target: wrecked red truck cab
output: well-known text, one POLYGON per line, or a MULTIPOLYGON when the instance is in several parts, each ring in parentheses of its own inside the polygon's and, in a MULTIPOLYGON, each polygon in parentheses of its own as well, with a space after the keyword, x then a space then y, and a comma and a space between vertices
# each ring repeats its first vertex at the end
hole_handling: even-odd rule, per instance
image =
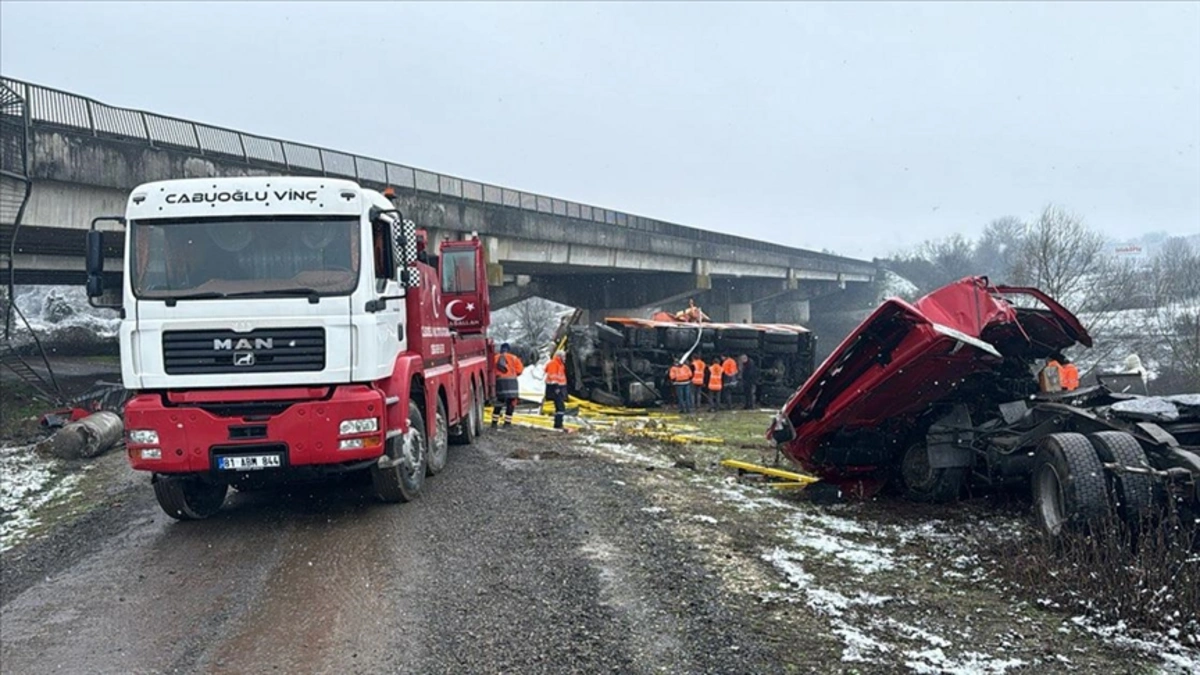
MULTIPOLYGON (((1091 346, 1092 340, 1079 319, 1039 289, 991 285, 986 277, 968 277, 939 289, 912 303, 889 298, 846 338, 784 405, 768 432, 792 461, 850 496, 869 497, 893 480, 911 497, 927 501, 953 500, 967 481, 978 478, 989 483, 1028 481, 1037 468, 1037 450, 1052 430, 1088 445, 1086 435, 1107 431, 1130 432, 1123 445, 1140 443, 1147 455, 1172 444, 1171 458, 1161 464, 1184 468, 1193 482, 1200 473, 1200 457, 1186 448, 1196 441, 1193 429, 1181 427, 1177 438, 1161 427, 1158 440, 1111 407, 1132 397, 1096 386, 1069 392, 1046 392, 1039 389, 1037 373, 1050 358, 1064 363, 1063 351, 1076 345, 1091 346)), ((1059 511, 1071 511, 1069 481, 1058 477, 1059 511)), ((1188 415, 1193 409, 1180 403, 1177 412, 1188 415)), ((1096 450, 1100 462, 1108 448, 1096 450)))

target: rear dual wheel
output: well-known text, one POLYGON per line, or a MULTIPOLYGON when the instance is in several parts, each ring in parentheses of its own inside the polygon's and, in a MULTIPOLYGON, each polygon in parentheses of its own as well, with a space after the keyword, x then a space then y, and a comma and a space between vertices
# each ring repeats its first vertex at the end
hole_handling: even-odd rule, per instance
POLYGON ((428 475, 435 475, 444 469, 448 461, 449 430, 448 417, 445 402, 438 396, 433 431, 429 438, 427 469, 428 475))
POLYGON ((480 419, 482 414, 482 408, 478 402, 478 395, 472 385, 466 412, 457 427, 455 433, 450 436, 450 442, 459 445, 470 445, 475 441, 481 429, 480 419))
POLYGON ((1055 538, 1067 531, 1086 531, 1106 521, 1111 513, 1107 486, 1103 467, 1095 449, 1087 437, 1078 433, 1057 433, 1045 437, 1036 449, 1032 479, 1032 495, 1035 519, 1046 534, 1055 538))

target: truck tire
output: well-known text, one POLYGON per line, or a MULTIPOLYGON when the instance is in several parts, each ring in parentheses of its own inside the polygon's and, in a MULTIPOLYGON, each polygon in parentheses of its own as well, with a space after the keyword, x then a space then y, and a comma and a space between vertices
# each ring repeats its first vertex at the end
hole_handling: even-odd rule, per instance
POLYGON ((673 327, 665 329, 664 345, 667 350, 684 351, 692 348, 697 342, 699 330, 694 328, 673 327))
POLYGON ((734 327, 730 328, 724 328, 719 330, 719 337, 723 340, 742 340, 758 342, 761 331, 755 328, 745 327, 734 327))
MULTIPOLYGON (((1156 501, 1155 483, 1149 474, 1109 471, 1111 492, 1119 514, 1128 525, 1136 528, 1152 515, 1156 501)), ((1107 463, 1113 463, 1123 466, 1151 469, 1146 454, 1136 439, 1128 433, 1116 431, 1102 431, 1087 436, 1101 461, 1107 463)))
POLYGON ((476 392, 472 384, 468 402, 464 415, 456 426, 455 431, 450 437, 450 442, 457 445, 470 445, 475 441, 477 430, 476 413, 476 392))
POLYGON ((426 467, 428 475, 435 475, 444 470, 448 460, 449 430, 448 417, 445 403, 439 394, 437 401, 434 427, 429 437, 428 456, 426 467))
POLYGON ((475 438, 482 437, 485 428, 484 424, 485 394, 482 386, 473 388, 475 396, 473 400, 475 413, 474 419, 475 427, 475 438))
POLYGON ((152 480, 155 495, 160 506, 167 515, 178 520, 198 520, 207 518, 216 513, 224 503, 228 489, 228 484, 211 480, 198 476, 174 476, 154 473, 152 480))
POLYGON ((623 402, 620 397, 605 390, 596 388, 590 392, 590 399, 595 402, 604 405, 618 407, 622 406, 623 402))
POLYGON ((597 322, 594 325, 597 341, 616 347, 622 347, 625 343, 625 336, 623 332, 619 330, 602 323, 597 322))
POLYGON ((752 339, 728 337, 722 336, 719 342, 719 348, 724 351, 754 351, 759 349, 759 343, 756 337, 752 339))
POLYGON ((787 331, 773 330, 762 333, 762 338, 764 345, 771 344, 797 345, 799 341, 799 334, 787 331))
POLYGON ((967 474, 967 467, 932 468, 929 462, 927 449, 924 443, 913 443, 906 449, 901 459, 900 472, 901 481, 906 495, 910 500, 929 503, 943 503, 951 501, 958 497, 967 474))
POLYGON ((762 346, 762 352, 770 354, 794 354, 798 352, 798 344, 793 341, 792 343, 772 342, 764 342, 762 346))
POLYGON ((386 456, 393 460, 398 460, 396 464, 382 469, 377 462, 370 469, 374 490, 379 500, 390 503, 408 502, 416 498, 422 489, 426 472, 426 437, 423 413, 415 401, 409 401, 408 430, 402 434, 387 440, 386 456), (404 452, 407 443, 409 452, 404 452))
POLYGON ((657 328, 639 327, 630 327, 626 343, 632 346, 653 349, 659 347, 659 340, 657 328))
POLYGON ((1056 433, 1041 439, 1035 454, 1031 484, 1035 519, 1046 534, 1054 538, 1069 530, 1084 531, 1109 517, 1110 505, 1104 472, 1095 449, 1084 435, 1076 433, 1056 433))

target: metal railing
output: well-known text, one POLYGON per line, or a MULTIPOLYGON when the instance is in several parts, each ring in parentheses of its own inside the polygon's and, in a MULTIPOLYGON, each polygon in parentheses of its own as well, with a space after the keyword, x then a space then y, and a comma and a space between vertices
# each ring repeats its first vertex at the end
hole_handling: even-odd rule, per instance
POLYGON ((634 229, 661 235, 830 262, 874 267, 868 262, 674 224, 599 207, 506 188, 367 157, 232 130, 153 113, 111 106, 82 96, 1 76, 0 81, 28 102, 30 125, 56 127, 102 138, 144 142, 155 147, 183 149, 207 156, 244 162, 251 165, 278 166, 289 172, 296 171, 349 178, 368 186, 391 186, 505 207, 634 229))

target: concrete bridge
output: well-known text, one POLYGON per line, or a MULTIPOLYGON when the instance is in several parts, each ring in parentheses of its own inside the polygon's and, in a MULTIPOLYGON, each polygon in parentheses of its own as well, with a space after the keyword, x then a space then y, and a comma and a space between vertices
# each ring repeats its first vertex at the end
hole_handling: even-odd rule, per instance
MULTIPOLYGON (((405 214, 430 231, 433 241, 477 231, 485 240, 496 308, 536 295, 604 314, 676 305, 693 296, 716 320, 807 321, 807 300, 871 281, 876 270, 872 263, 659 221, 598 207, 426 171, 399 164, 108 105, 84 97, 12 79, 0 78, 0 247, 3 272, 12 267, 17 284, 83 283, 83 232, 95 216, 121 214, 129 191, 139 183, 170 178, 283 174, 343 176, 375 189, 394 187, 405 214)), ((107 269, 120 276, 123 235, 112 236, 107 269)))

